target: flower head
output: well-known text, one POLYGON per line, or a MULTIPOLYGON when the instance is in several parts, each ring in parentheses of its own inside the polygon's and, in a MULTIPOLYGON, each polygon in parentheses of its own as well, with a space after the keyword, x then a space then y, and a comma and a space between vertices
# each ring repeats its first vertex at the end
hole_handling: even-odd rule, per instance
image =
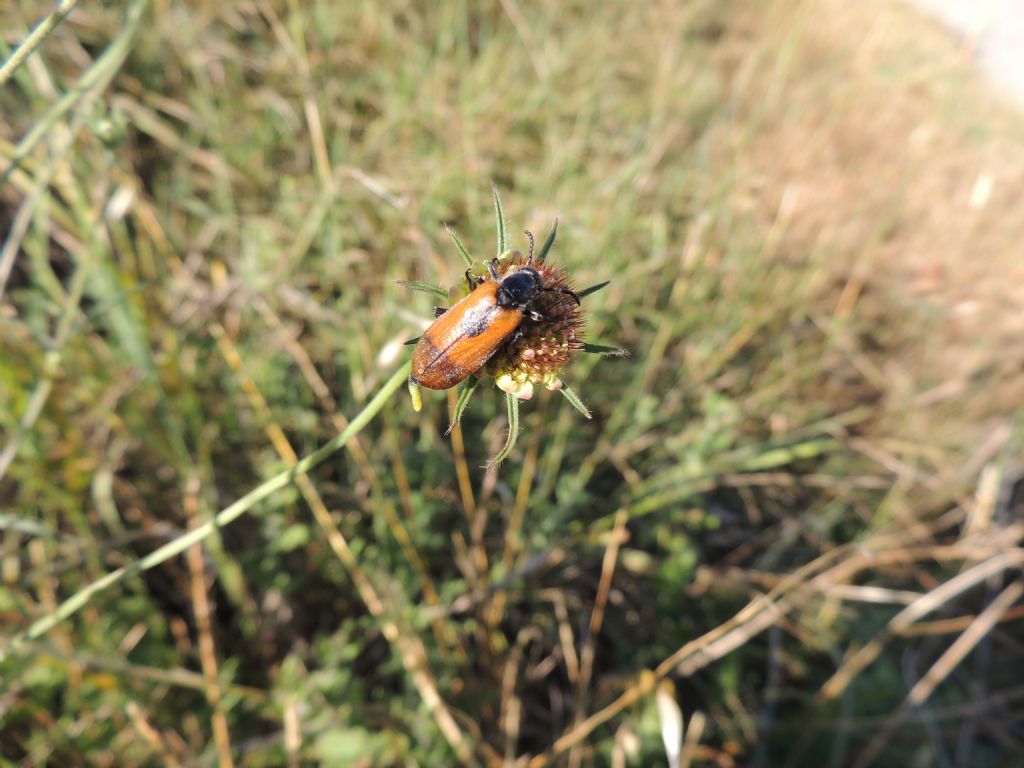
POLYGON ((410 287, 448 298, 453 305, 473 293, 470 306, 463 302, 451 312, 440 310, 441 318, 418 344, 413 369, 417 378, 410 377, 410 390, 415 410, 419 410, 420 398, 417 381, 434 388, 446 388, 463 379, 452 424, 457 425, 481 377, 490 376, 506 395, 509 423, 508 441, 491 463, 501 462, 514 447, 518 431, 518 402, 530 399, 538 385, 561 393, 588 420, 592 414, 573 391, 559 378, 562 370, 579 350, 619 356, 625 350, 588 344, 582 340, 584 321, 581 299, 607 285, 607 281, 577 292, 565 271, 545 263, 557 233, 557 221, 535 256, 533 236, 527 231, 530 243, 529 254, 506 250, 505 221, 497 188, 493 188, 498 230, 498 255, 488 262, 476 264, 452 229, 448 231, 468 267, 465 280, 449 291, 424 283, 405 283, 410 287), (465 362, 460 369, 450 350, 465 352, 464 360, 479 352, 476 371, 465 362), (470 324, 473 311, 482 306, 489 306, 480 331, 470 324), (512 311, 517 321, 498 337, 495 317, 509 318, 512 311), (435 340, 464 330, 466 334, 441 347, 435 340), (484 346, 481 334, 497 346, 484 346), (439 375, 443 363, 446 378, 439 375))
POLYGON ((510 257, 499 261, 497 272, 500 277, 523 266, 530 265, 540 274, 544 289, 531 305, 529 312, 525 313, 517 331, 493 356, 486 367, 486 373, 494 377, 498 388, 523 400, 530 399, 535 385, 542 385, 551 390, 558 390, 563 386, 558 374, 565 365, 571 361, 575 352, 583 349, 582 331, 584 323, 582 309, 566 273, 545 263, 536 264, 517 252, 511 252, 510 257))

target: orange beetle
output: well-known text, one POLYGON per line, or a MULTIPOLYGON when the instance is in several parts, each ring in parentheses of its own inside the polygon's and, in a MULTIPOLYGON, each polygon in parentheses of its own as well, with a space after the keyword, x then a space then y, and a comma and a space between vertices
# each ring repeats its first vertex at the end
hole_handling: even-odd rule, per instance
MULTIPOLYGON (((556 290, 570 294, 579 304, 579 297, 567 289, 545 287, 540 273, 529 264, 515 269, 504 276, 498 276, 495 259, 488 263, 490 279, 476 277, 478 284, 469 295, 441 313, 418 341, 413 355, 410 381, 431 389, 446 389, 454 386, 485 365, 498 349, 517 332, 524 316, 540 321, 540 316, 528 308, 531 303, 544 290, 556 290)), ((467 280, 473 281, 467 270, 467 280)))

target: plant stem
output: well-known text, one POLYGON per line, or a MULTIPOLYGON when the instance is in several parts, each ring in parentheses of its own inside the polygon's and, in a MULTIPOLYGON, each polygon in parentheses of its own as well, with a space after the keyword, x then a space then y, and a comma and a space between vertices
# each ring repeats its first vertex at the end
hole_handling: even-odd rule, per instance
POLYGON ((79 0, 62 0, 57 8, 41 21, 13 52, 0 68, 0 86, 7 82, 16 70, 22 64, 73 9, 79 0))

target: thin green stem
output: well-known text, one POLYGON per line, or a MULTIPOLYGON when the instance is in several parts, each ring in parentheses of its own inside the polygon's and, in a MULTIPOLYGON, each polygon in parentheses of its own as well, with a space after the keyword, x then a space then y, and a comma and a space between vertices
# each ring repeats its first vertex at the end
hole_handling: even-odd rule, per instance
POLYGON ((18 46, 0 68, 0 88, 6 83, 17 69, 36 49, 70 12, 79 0, 61 0, 59 6, 39 23, 32 31, 18 46))
POLYGON ((17 426, 12 432, 8 441, 0 455, 0 479, 2 479, 16 456, 24 437, 30 432, 43 409, 49 397, 62 360, 63 349, 69 338, 78 312, 88 278, 92 270, 84 261, 80 261, 72 279, 70 289, 57 328, 43 362, 41 378, 35 387, 17 426))
MULTIPOLYGON (((127 57, 143 16, 151 0, 137 0, 128 10, 125 16, 125 25, 121 32, 76 84, 58 100, 34 123, 32 127, 18 143, 8 161, 8 165, 0 174, 0 187, 4 186, 12 173, 29 154, 57 120, 89 94, 97 94, 104 89, 118 71, 127 57)), ((12 62, 13 56, 3 67, 8 67, 12 62)))
POLYGON ((506 393, 506 397, 508 424, 508 431, 506 442, 496 456, 493 457, 488 463, 489 466, 497 465, 503 462, 508 456, 516 444, 519 432, 519 399, 514 395, 510 393, 506 393))

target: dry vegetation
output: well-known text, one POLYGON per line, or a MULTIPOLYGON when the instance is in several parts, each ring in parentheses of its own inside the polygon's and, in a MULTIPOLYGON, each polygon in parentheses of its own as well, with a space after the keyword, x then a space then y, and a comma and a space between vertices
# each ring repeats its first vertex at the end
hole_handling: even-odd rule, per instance
MULTIPOLYGON (((685 765, 1007 765, 1024 751, 1020 401, 1024 400, 1023 121, 969 73, 968 54, 943 32, 890 2, 829 0, 677 3, 158 2, 138 1, 77 7, 0 89, 0 578, 0 755, 16 764, 651 765, 665 761, 661 736, 681 706, 685 765), (629 347, 627 360, 581 360, 565 373, 595 414, 587 423, 557 396, 524 404, 521 443, 501 468, 479 468, 504 440, 501 398, 478 394, 460 429, 444 435, 454 398, 432 393, 415 415, 400 388, 405 339, 418 334, 431 300, 402 291, 396 279, 455 282, 461 263, 442 226, 451 222, 478 259, 494 247, 488 182, 499 183, 512 233, 561 220, 554 260, 584 286, 613 276, 608 290, 589 298, 591 338, 629 347), (333 440, 309 473, 287 483, 279 473, 333 440), (227 507, 231 525, 209 523, 227 507)), ((2 7, 0 18, 5 59, 44 9, 2 7)))

